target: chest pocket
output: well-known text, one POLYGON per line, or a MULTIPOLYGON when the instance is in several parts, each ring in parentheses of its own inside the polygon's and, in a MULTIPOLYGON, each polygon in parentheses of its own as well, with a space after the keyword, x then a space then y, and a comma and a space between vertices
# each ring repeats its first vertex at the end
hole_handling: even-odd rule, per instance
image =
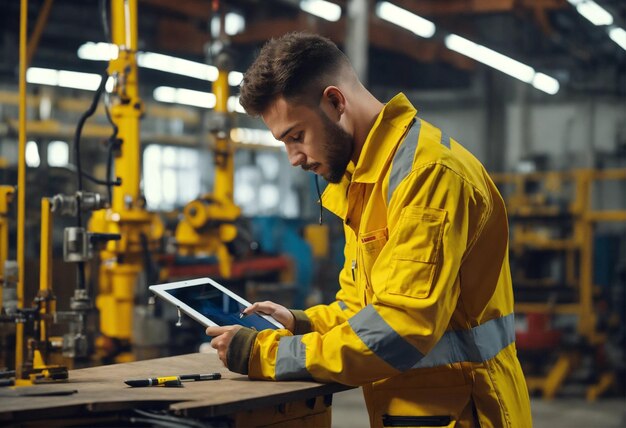
POLYGON ((371 274, 371 269, 388 240, 388 232, 387 228, 381 228, 367 233, 359 234, 358 244, 360 251, 360 274, 365 280, 368 286, 372 283, 370 282, 371 274))
POLYGON ((428 207, 409 206, 403 209, 397 228, 396 244, 392 256, 394 267, 391 278, 387 286, 387 292, 417 298, 428 298, 440 259, 441 245, 446 215, 446 211, 428 207))

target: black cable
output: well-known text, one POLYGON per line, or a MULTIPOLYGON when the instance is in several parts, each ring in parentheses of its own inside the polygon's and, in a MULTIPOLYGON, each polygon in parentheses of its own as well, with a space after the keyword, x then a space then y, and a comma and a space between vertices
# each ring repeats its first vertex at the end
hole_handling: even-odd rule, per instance
MULTIPOLYGON (((112 188, 113 182, 112 178, 113 166, 113 159, 116 148, 118 144, 118 140, 117 136, 119 131, 119 128, 112 119, 107 102, 106 96, 105 94, 105 99, 104 106, 106 118, 113 128, 113 132, 108 141, 107 161, 106 168, 106 179, 110 183, 107 187, 107 193, 109 204, 113 205, 112 204, 112 188)), ((115 185, 121 185, 121 181, 118 176, 115 181, 120 183, 115 185)))
POLYGON ((99 0, 99 5, 101 21, 103 27, 104 37, 106 42, 109 43, 111 42, 111 37, 110 30, 108 25, 108 21, 107 8, 108 4, 107 0, 99 0))
POLYGON ((323 217, 323 210, 322 199, 319 184, 319 177, 316 173, 315 177, 315 181, 317 193, 319 199, 320 211, 319 220, 319 224, 322 225, 323 217))
MULTIPOLYGON (((90 106, 87 111, 83 113, 78 122, 74 137, 74 144, 75 160, 77 171, 77 187, 79 192, 83 190, 83 181, 82 183, 83 174, 80 153, 80 140, 83 128, 88 118, 92 116, 95 112, 101 95, 104 90, 108 77, 108 73, 106 70, 102 75, 100 84, 94 95, 90 106)), ((77 226, 82 228, 82 221, 80 203, 79 197, 77 200, 77 226)))
POLYGON ((111 186, 117 186, 121 185, 122 181, 118 176, 115 181, 102 180, 95 177, 87 173, 84 172, 82 173, 83 177, 96 184, 110 187, 111 186))
MULTIPOLYGON (((100 84, 93 97, 91 105, 85 113, 81 116, 77 125, 74 137, 74 145, 75 159, 77 171, 77 187, 78 192, 81 192, 83 188, 83 174, 80 153, 80 141, 83 127, 89 117, 90 117, 95 113, 101 95, 105 88, 106 82, 108 78, 108 74, 106 70, 102 75, 100 84)), ((85 281, 85 262, 77 262, 77 289, 84 290, 86 286, 85 281)), ((77 194, 77 210, 76 219, 78 228, 82 228, 81 198, 77 194)))

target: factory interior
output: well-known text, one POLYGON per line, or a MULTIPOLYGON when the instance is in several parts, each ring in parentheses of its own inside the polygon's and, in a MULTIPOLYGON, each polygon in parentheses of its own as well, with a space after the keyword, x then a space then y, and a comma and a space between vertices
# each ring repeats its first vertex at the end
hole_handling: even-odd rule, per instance
POLYGON ((346 54, 363 84, 384 104, 402 91, 424 119, 445 131, 481 161, 505 201, 509 228, 508 250, 515 306, 515 344, 528 389, 534 427, 625 427, 626 419, 626 1, 615 0, 0 0, 0 417, 1 426, 274 426, 350 428, 371 425, 360 387, 310 382, 254 382, 223 367, 201 324, 149 290, 149 286, 209 277, 249 302, 270 300, 293 310, 332 303, 339 288, 338 278, 344 265, 344 223, 321 205, 314 172, 291 166, 284 144, 274 138, 261 118, 249 116, 238 102, 242 77, 266 41, 297 30, 328 37, 346 54), (222 375, 218 382, 187 382, 184 388, 127 388, 122 380, 203 370, 222 375))

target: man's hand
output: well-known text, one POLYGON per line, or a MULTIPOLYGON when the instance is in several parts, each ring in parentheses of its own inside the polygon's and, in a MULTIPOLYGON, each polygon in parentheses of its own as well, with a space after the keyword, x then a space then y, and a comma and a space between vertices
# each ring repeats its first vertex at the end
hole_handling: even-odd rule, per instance
POLYGON ((227 361, 227 352, 232 339, 242 326, 238 325, 230 325, 232 326, 214 327, 209 327, 205 330, 207 335, 213 337, 210 343, 213 348, 217 350, 219 359, 223 362, 224 366, 228 368, 227 361))
POLYGON ((248 315, 255 313, 259 313, 265 315, 269 315, 285 326, 285 328, 293 333, 295 326, 295 319, 293 314, 285 307, 270 301, 264 301, 255 303, 243 310, 243 314, 248 315))

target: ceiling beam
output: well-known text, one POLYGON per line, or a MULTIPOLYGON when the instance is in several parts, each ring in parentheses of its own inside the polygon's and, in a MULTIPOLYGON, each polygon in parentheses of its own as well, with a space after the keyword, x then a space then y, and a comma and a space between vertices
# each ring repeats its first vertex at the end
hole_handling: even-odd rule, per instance
POLYGON ((176 14, 189 16, 199 20, 208 21, 212 15, 211 6, 211 2, 206 0, 178 0, 174 1, 168 0, 140 0, 141 3, 155 7, 176 14))
POLYGON ((413 0, 390 0, 396 5, 419 15, 426 16, 467 14, 496 13, 508 12, 518 8, 537 9, 559 9, 564 7, 568 4, 566 0, 448 0, 444 1, 438 0, 422 0, 418 2, 413 0))

